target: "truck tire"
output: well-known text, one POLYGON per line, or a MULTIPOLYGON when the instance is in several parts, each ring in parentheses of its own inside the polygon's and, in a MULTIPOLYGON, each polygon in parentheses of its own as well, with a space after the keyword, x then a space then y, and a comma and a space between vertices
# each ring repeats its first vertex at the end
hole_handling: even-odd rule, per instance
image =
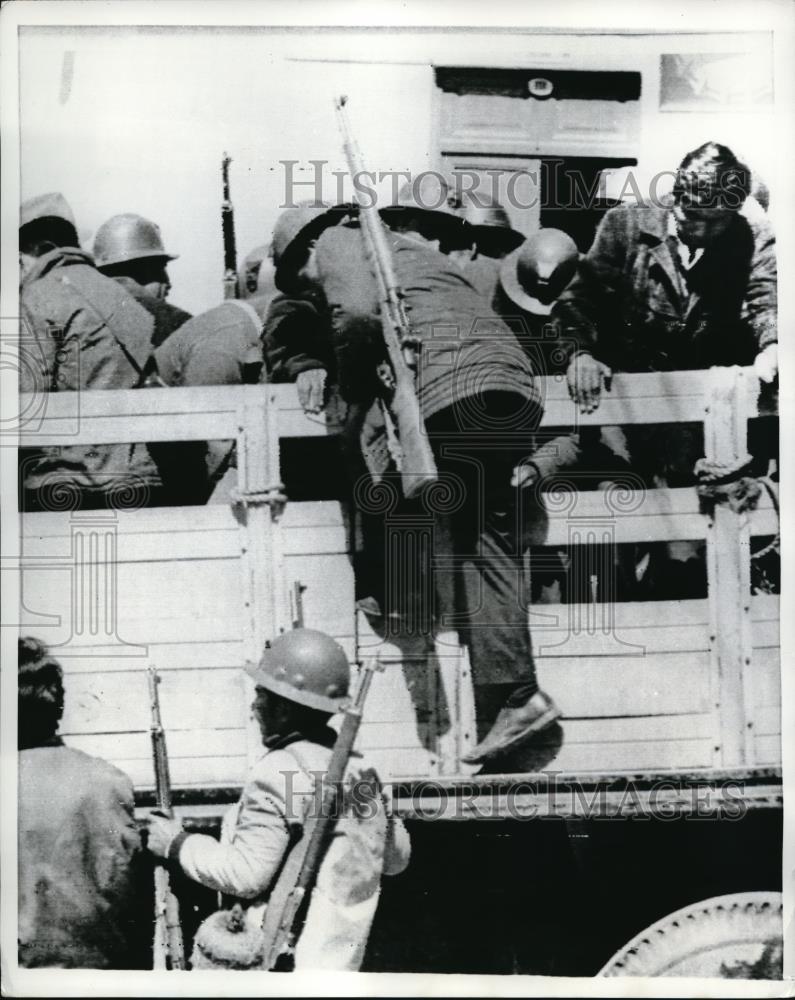
POLYGON ((596 975, 602 976, 685 976, 733 979, 781 979, 783 972, 783 904, 781 892, 746 892, 714 897, 685 907, 661 919, 640 933, 616 953, 596 975))

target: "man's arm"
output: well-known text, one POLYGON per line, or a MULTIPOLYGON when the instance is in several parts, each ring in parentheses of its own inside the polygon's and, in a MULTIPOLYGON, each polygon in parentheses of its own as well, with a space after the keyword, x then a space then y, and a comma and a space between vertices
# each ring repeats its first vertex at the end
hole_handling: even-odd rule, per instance
POLYGON ((371 399, 379 389, 375 373, 378 364, 385 358, 376 281, 365 256, 362 235, 359 229, 341 226, 327 229, 316 242, 315 255, 319 278, 328 306, 331 323, 338 381, 343 398, 349 402, 363 402, 371 399))
POLYGON ((304 797, 311 793, 311 779, 296 769, 295 760, 285 752, 273 751, 262 758, 254 765, 242 793, 231 841, 218 841, 209 836, 184 832, 178 820, 168 820, 154 814, 149 817, 149 848, 154 854, 178 863, 188 877, 211 889, 242 898, 256 898, 268 890, 290 845, 290 827, 301 822, 304 797))
POLYGON ((577 273, 571 283, 563 292, 553 308, 553 315, 558 323, 561 346, 570 357, 580 351, 594 353, 599 341, 600 328, 603 323, 616 321, 623 271, 626 255, 631 216, 627 207, 618 207, 608 211, 599 224, 590 250, 579 262, 577 273))
POLYGON ((622 277, 632 225, 629 207, 620 207, 608 211, 600 222, 592 245, 587 255, 580 261, 577 274, 553 308, 553 315, 558 332, 559 347, 563 355, 569 358, 567 380, 571 396, 583 412, 590 412, 598 408, 603 383, 608 383, 612 372, 598 357, 601 326, 620 322, 622 277))
POLYGON ((775 235, 767 219, 761 218, 753 224, 755 246, 743 309, 743 317, 752 329, 757 345, 755 367, 760 378, 766 382, 772 382, 778 371, 777 344, 777 272, 775 235))
POLYGON ((275 383, 295 381, 301 372, 316 369, 329 369, 332 355, 330 333, 326 318, 316 304, 308 298, 296 298, 281 294, 275 297, 268 310, 264 326, 263 340, 269 380, 275 383))

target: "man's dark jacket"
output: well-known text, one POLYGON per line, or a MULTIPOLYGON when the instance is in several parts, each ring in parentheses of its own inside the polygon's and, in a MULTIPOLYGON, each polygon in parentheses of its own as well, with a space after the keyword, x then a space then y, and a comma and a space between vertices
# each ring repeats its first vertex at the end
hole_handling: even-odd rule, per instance
POLYGON ((554 309, 568 353, 586 349, 618 371, 690 370, 720 365, 749 365, 758 352, 777 340, 776 311, 777 296, 775 238, 767 219, 750 219, 740 212, 734 215, 728 228, 687 271, 679 260, 676 238, 669 235, 670 204, 651 206, 627 205, 608 210, 599 226, 592 247, 580 263, 577 276, 561 296, 554 309))
MULTIPOLYGON (((404 294, 407 318, 421 345, 417 394, 424 421, 443 416, 462 432, 477 435, 490 428, 505 438, 516 437, 518 451, 527 451, 527 432, 538 422, 540 400, 534 372, 516 338, 458 264, 429 245, 409 237, 390 233, 388 237, 396 279, 404 294)), ((364 253, 361 233, 356 227, 336 227, 326 230, 316 242, 315 259, 330 326, 331 346, 323 347, 323 331, 328 339, 328 324, 315 327, 314 335, 296 336, 290 347, 290 330, 296 334, 300 324, 288 322, 289 303, 273 304, 276 311, 266 322, 266 350, 272 379, 297 375, 301 370, 332 365, 342 398, 349 405, 361 430, 361 445, 368 468, 375 476, 385 473, 389 459, 373 403, 381 391, 375 369, 385 357, 377 285, 364 253), (312 365, 311 353, 318 355, 312 365)), ((309 305, 299 311, 305 322, 315 311, 309 305)))

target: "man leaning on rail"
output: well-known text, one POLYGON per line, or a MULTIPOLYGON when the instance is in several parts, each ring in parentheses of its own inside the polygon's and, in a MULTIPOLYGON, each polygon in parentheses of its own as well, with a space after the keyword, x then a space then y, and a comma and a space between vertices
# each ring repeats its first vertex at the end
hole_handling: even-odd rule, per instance
MULTIPOLYGON (((709 141, 686 155, 676 171, 672 194, 649 204, 624 204, 605 213, 589 252, 581 259, 576 276, 554 306, 562 350, 568 355, 567 378, 571 395, 584 413, 598 408, 602 390, 612 371, 641 372, 705 369, 714 366, 753 365, 763 383, 772 383, 777 375, 777 280, 774 232, 763 212, 742 211, 752 185, 751 171, 724 145, 709 141)), ((673 427, 641 425, 605 429, 613 451, 652 487, 692 486, 694 464, 703 454, 703 428, 684 424, 673 427)), ((689 570, 697 556, 697 543, 676 541, 667 545, 673 594, 684 597, 680 584, 689 588, 697 576, 689 570)))

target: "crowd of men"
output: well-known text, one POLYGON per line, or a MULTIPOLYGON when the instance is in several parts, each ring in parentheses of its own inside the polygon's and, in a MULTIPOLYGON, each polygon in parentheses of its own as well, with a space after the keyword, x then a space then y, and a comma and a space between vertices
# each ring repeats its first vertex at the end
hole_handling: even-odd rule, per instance
MULTIPOLYGON (((21 299, 27 364, 22 369, 23 391, 296 382, 302 407, 313 414, 333 405, 342 418, 344 451, 363 558, 356 567, 359 607, 383 633, 455 631, 469 650, 480 740, 464 762, 503 772, 515 769, 513 754, 557 723, 561 709, 538 687, 522 588, 526 536, 521 495, 571 469, 588 469, 593 481, 608 482, 629 470, 648 487, 689 485, 704 442, 686 427, 604 427, 593 433, 563 429, 553 438, 538 435, 543 406, 537 375, 560 372, 582 412, 596 409, 613 373, 753 365, 764 384, 777 377, 775 236, 763 210, 747 211, 751 171, 725 146, 710 141, 683 157, 671 195, 652 204, 621 204, 606 212, 585 255, 563 231, 541 228, 527 238, 512 227, 503 206, 478 195, 463 199, 437 174, 422 175, 380 211, 393 266, 418 352, 416 395, 443 489, 408 498, 395 486, 390 514, 430 516, 434 529, 427 561, 407 555, 399 568, 385 560, 386 511, 369 502, 367 485, 399 483, 400 446, 388 406, 391 387, 380 313, 380 295, 354 206, 305 204, 282 211, 269 244, 250 253, 239 273, 239 296, 193 318, 168 303, 168 254, 156 225, 135 215, 117 215, 98 229, 92 255, 79 248, 75 220, 61 195, 44 195, 23 204, 20 221, 21 299)), ((24 511, 48 508, 48 491, 69 486, 82 505, 110 504, 117 484, 133 485, 152 503, 205 503, 235 466, 231 442, 195 445, 72 446, 34 451, 22 456, 21 494, 24 511)), ((153 820, 149 847, 204 884, 241 896, 265 893, 284 847, 284 828, 274 840, 272 817, 265 854, 250 840, 249 806, 259 816, 262 778, 256 774, 237 815, 239 855, 181 832, 167 820, 153 820)), ((689 580, 700 557, 697 546, 672 542, 662 562, 689 580)), ((322 724, 291 712, 287 721, 321 748, 331 739, 322 724)), ((637 559, 615 556, 624 596, 632 596, 640 575, 637 559)), ((559 588, 561 574, 547 567, 545 585, 559 588)), ((263 731, 266 748, 274 728, 272 716, 263 731)), ((333 650, 313 654, 326 665, 333 650)))

